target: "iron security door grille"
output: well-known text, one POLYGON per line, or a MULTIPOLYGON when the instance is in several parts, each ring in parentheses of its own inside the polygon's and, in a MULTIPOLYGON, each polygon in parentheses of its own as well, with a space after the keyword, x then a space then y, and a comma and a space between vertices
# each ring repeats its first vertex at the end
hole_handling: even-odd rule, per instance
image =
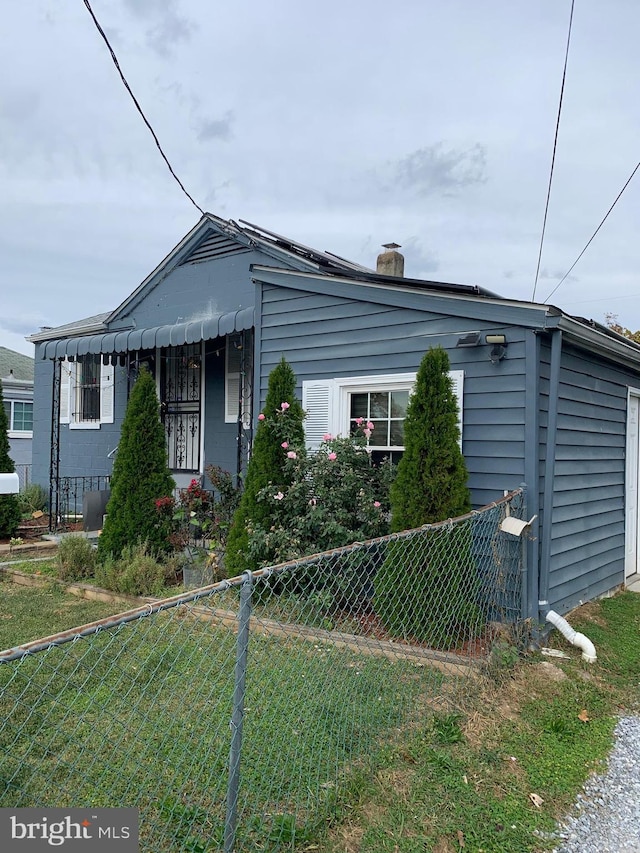
POLYGON ((162 418, 166 436, 169 468, 175 471, 199 471, 200 461, 202 364, 200 344, 163 348, 161 355, 161 381, 160 385, 162 418))

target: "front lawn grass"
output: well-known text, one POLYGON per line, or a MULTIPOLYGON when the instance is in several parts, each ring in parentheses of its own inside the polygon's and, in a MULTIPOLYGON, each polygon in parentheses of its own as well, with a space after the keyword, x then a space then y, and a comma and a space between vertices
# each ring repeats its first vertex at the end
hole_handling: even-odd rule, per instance
MULTIPOLYGON (((232 610, 238 598, 234 589, 200 600, 192 616, 185 605, 25 657, 19 662, 0 664, 0 749, 5 757, 0 768, 0 806, 138 806, 141 817, 141 849, 146 852, 219 850, 223 832, 237 635, 205 618, 213 609, 232 610)), ((263 634, 257 629, 250 634, 238 814, 237 850, 279 850, 320 836, 346 805, 405 725, 422 719, 429 710, 424 700, 445 689, 443 674, 407 663, 343 650, 328 642, 263 634)), ((37 604, 33 609, 43 617, 38 635, 51 633, 52 623, 37 604)), ((32 638, 15 625, 10 646, 32 638)), ((42 595, 40 590, 20 588, 12 594, 20 598, 42 595)), ((50 593, 58 603, 65 595, 56 590, 50 593)))
POLYGON ((568 813, 589 773, 604 771, 618 715, 625 709, 638 709, 640 676, 638 641, 640 634, 640 595, 627 592, 585 606, 571 615, 571 624, 594 641, 599 658, 594 665, 582 662, 579 650, 571 646, 555 630, 546 642, 571 656, 567 661, 535 655, 515 668, 498 675, 498 683, 486 691, 480 704, 471 704, 464 717, 456 719, 436 717, 388 754, 386 765, 372 779, 364 780, 348 820, 334 825, 321 849, 329 853, 414 853, 427 850, 448 853, 464 849, 470 853, 528 853, 552 850, 559 841, 552 836, 557 820, 568 813))
MULTIPOLYGON (((328 853, 452 853, 462 849, 479 853, 536 853, 553 849, 556 819, 566 814, 589 773, 603 770, 618 714, 638 707, 640 595, 624 594, 587 605, 570 616, 571 624, 595 642, 599 660, 587 665, 556 630, 546 642, 569 655, 568 661, 534 654, 517 666, 498 668, 478 699, 469 691, 464 709, 445 703, 451 687, 445 676, 395 660, 373 658, 296 638, 251 634, 239 804, 238 850, 316 849, 328 853)), ((5 688, 0 713, 0 748, 7 757, 0 772, 0 805, 137 805, 141 810, 142 851, 211 851, 221 849, 236 635, 178 609, 1 667, 0 686, 5 688)), ((22 596, 35 627, 23 633, 27 618, 0 620, 0 630, 14 631, 5 647, 53 631, 45 604, 58 616, 68 614, 62 592, 19 588, 7 595, 2 583, 6 614, 22 596), (38 604, 33 595, 51 596, 38 604)), ((233 590, 199 602, 197 608, 237 609, 237 595, 233 590)), ((80 623, 113 606, 72 599, 80 623)))
MULTIPOLYGON (((114 612, 114 605, 75 597, 65 593, 62 587, 54 583, 49 583, 42 587, 26 587, 11 583, 0 574, 0 651, 109 616, 114 612)), ((37 562, 28 564, 37 567, 37 562)))

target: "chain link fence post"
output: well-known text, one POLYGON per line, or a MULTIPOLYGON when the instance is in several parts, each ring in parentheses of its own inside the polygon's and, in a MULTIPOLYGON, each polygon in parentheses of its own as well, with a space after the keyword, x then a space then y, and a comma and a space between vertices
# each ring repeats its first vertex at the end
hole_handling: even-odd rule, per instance
POLYGON ((242 733, 244 710, 245 687, 252 598, 253 574, 248 571, 243 574, 243 581, 240 592, 240 604, 238 616, 238 627, 232 715, 230 726, 232 731, 229 759, 229 771, 226 814, 224 832, 224 853, 233 853, 234 848, 237 819, 237 806, 240 776, 240 763, 242 744, 242 733))

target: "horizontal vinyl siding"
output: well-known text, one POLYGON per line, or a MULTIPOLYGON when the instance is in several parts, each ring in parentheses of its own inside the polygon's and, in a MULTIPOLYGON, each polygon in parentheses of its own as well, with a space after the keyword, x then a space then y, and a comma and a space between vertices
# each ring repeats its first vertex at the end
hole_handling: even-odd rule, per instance
POLYGON ((624 580, 624 518, 627 386, 639 383, 639 378, 590 354, 565 345, 562 356, 559 393, 549 594, 551 606, 562 612, 614 588, 624 580))
POLYGON ((430 347, 441 345, 448 351, 452 370, 464 370, 463 451, 469 472, 469 480, 474 506, 480 506, 502 496, 504 490, 517 488, 524 479, 525 360, 523 331, 412 308, 395 307, 367 301, 264 285, 262 289, 260 359, 260 402, 264 401, 270 372, 284 355, 294 370, 300 386, 307 380, 416 371, 424 354, 430 347), (458 337, 471 331, 487 332, 495 329, 506 332, 509 344, 506 358, 497 365, 490 363, 490 347, 484 344, 468 348, 456 347, 458 337))

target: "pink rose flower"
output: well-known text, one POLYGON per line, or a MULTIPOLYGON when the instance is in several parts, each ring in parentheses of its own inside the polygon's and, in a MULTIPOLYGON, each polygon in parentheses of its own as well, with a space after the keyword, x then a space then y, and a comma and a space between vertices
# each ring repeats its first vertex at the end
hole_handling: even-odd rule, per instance
POLYGON ((290 451, 287 453, 287 457, 290 459, 296 459, 297 457, 297 456, 296 452, 292 451, 290 451))
POLYGON ((276 493, 278 494, 273 495, 273 498, 276 500, 281 500, 284 498, 284 494, 281 492, 276 493))
POLYGON ((379 501, 374 501, 374 504, 373 504, 375 508, 380 508, 381 504, 379 501))
POLYGON ((282 411, 286 411, 289 407, 290 409, 290 404, 286 401, 281 403, 281 407, 282 411))
POLYGON ((368 421, 367 424, 367 429, 372 430, 374 429, 374 423, 370 421, 368 421))
POLYGON ((323 436, 323 440, 325 441, 329 441, 332 440, 333 437, 331 433, 325 433, 323 436))
POLYGON ((334 452, 330 452, 327 458, 331 461, 332 461, 336 460, 337 456, 338 455, 334 452))
POLYGON ((355 422, 357 426, 361 426, 364 421, 364 418, 360 417, 355 419, 355 422))
POLYGON ((262 413, 261 412, 258 416, 258 420, 260 421, 264 421, 265 419, 265 415, 262 413))
POLYGON ((288 441, 287 443, 286 441, 281 443, 281 447, 284 449, 287 449, 289 445, 288 446, 288 441))
POLYGON ((370 438, 371 434, 371 430, 369 429, 364 429, 363 432, 364 435, 367 439, 370 438))

